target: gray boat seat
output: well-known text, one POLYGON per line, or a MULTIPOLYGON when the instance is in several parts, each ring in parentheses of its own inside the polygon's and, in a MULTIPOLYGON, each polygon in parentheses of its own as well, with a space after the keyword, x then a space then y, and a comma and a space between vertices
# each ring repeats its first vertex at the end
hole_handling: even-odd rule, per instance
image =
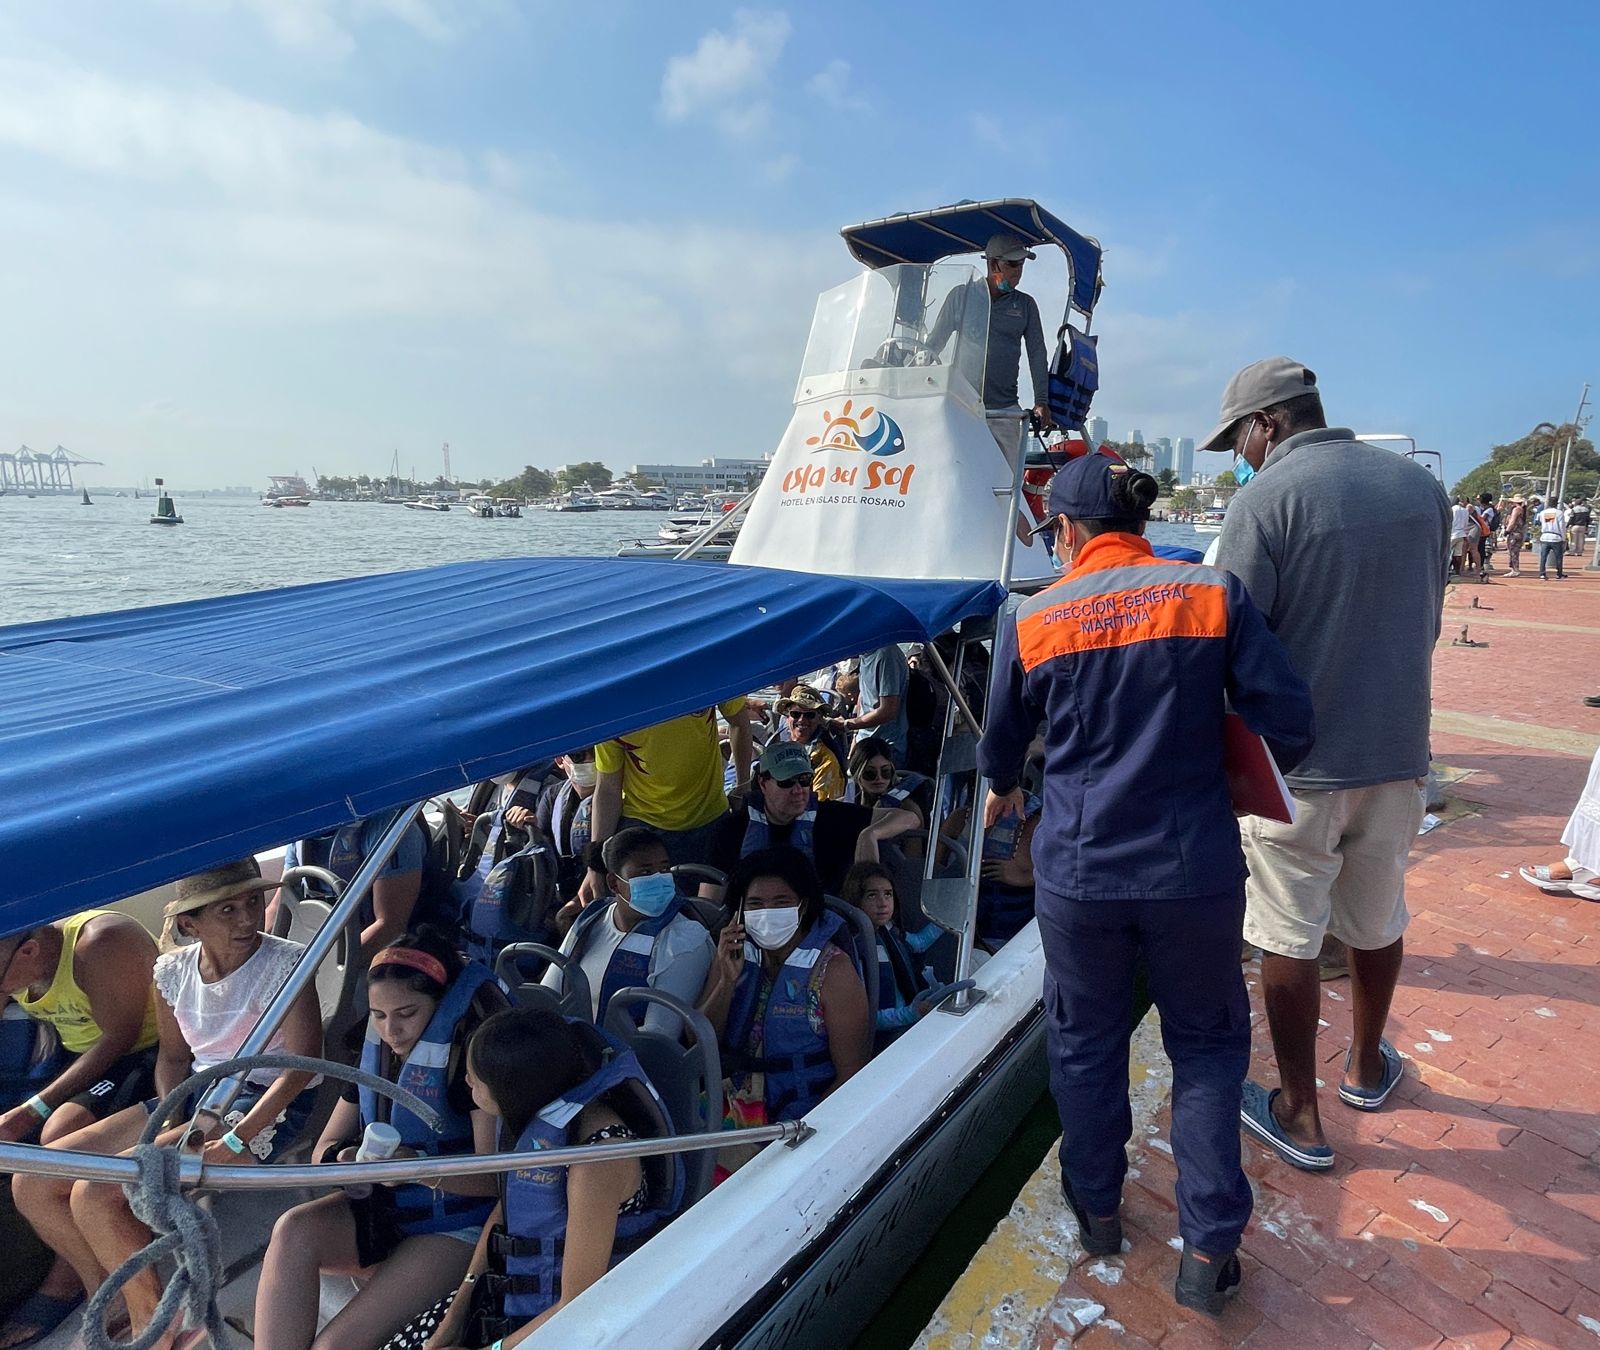
POLYGON ((494 972, 518 1006, 546 1007, 567 1017, 593 1023, 593 1003, 589 983, 577 959, 563 954, 555 948, 537 943, 514 943, 503 949, 497 957, 494 972), (544 975, 552 965, 561 972, 561 986, 559 990, 541 983, 544 975), (536 963, 542 963, 535 974, 529 969, 536 963))
POLYGON ((708 929, 716 938, 727 921, 726 909, 722 902, 702 899, 697 894, 699 887, 704 884, 726 889, 727 874, 715 867, 700 863, 676 864, 671 870, 680 896, 684 898, 684 910, 708 929))
POLYGON ((845 920, 845 926, 837 941, 850 953, 866 987, 869 1008, 874 1014, 878 1006, 878 963, 875 930, 871 921, 862 910, 835 896, 825 895, 825 907, 845 920))
MULTIPOLYGON (((716 1131, 721 1126, 722 1072, 717 1036, 705 1016, 676 998, 651 988, 631 987, 617 991, 608 1003, 603 1027, 630 1046, 665 1105, 675 1134, 692 1134, 716 1131), (648 1005, 665 1007, 682 1018, 686 1042, 635 1026, 635 1016, 642 1017, 648 1005)), ((685 1168, 685 1210, 710 1191, 717 1151, 706 1149, 682 1155, 685 1168)))

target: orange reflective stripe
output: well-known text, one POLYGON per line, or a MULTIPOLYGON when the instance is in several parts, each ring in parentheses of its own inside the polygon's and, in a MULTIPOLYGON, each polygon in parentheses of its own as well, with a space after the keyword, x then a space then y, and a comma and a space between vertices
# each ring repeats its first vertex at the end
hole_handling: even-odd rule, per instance
POLYGON ((1018 620, 1018 646, 1024 669, 1030 671, 1051 658, 1084 651, 1115 648, 1163 638, 1217 639, 1227 637, 1227 591, 1221 586, 1191 583, 1175 578, 1173 582, 1073 596, 1025 615, 1018 620))

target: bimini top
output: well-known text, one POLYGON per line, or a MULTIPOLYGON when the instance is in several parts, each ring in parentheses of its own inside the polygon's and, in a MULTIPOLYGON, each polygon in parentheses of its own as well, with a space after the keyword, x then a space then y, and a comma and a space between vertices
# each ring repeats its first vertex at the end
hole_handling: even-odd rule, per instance
POLYGON ((711 705, 778 679, 893 642, 929 639, 963 618, 994 611, 1005 595, 997 583, 854 580, 700 562, 531 558, 483 561, 0 629, 0 932, 11 932, 146 890, 214 865, 526 766, 537 760, 711 705))
POLYGON ((1070 304, 1086 316, 1091 316, 1100 294, 1102 248, 1098 241, 1075 231, 1030 199, 998 199, 980 202, 968 201, 918 212, 900 214, 844 228, 840 231, 852 255, 871 269, 896 264, 930 264, 952 256, 981 251, 991 236, 1000 231, 1012 231, 1031 245, 1057 244, 1067 255, 1071 277, 1070 304))

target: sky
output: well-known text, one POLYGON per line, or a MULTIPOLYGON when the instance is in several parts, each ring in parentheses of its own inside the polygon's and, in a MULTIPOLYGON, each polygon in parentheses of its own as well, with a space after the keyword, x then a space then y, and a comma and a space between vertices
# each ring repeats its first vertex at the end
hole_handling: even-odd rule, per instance
MULTIPOLYGON (((470 480, 596 457, 612 465, 762 454, 782 436, 816 295, 857 270, 836 236, 843 224, 962 199, 1029 195, 1105 246, 1098 413, 1117 435, 1202 435, 1233 369, 1267 354, 1289 353, 1317 371, 1332 423, 1410 435, 1443 453, 1450 480, 1538 422, 1570 419, 1583 382, 1600 374, 1600 182, 1593 98, 1600 6, 1187 4, 1036 5, 1002 13, 939 1, 775 7, 546 0, 66 0, 0 10, 0 445, 67 446, 106 464, 91 481, 264 484, 270 473, 386 474, 392 457, 430 477, 448 440, 455 474, 470 480)), ((1066 289, 1061 260, 1042 255, 1023 278, 1053 331, 1066 289)))

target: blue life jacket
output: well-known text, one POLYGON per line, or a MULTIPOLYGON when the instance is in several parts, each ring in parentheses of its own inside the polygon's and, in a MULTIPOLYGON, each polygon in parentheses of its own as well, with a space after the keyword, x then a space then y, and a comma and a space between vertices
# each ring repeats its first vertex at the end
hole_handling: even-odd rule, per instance
MULTIPOLYGON (((746 806, 748 822, 741 846, 741 858, 760 850, 773 845, 772 827, 766 815, 752 800, 746 806)), ((798 850, 814 861, 814 840, 817 805, 814 797, 805 810, 790 825, 787 846, 798 850)))
POLYGON ((1099 387, 1097 337, 1082 333, 1064 324, 1058 335, 1058 345, 1048 373, 1046 401, 1053 418, 1064 428, 1082 431, 1093 399, 1099 387))
MULTIPOLYGON (((819 994, 823 971, 821 958, 826 945, 842 932, 843 920, 834 912, 825 912, 792 951, 777 973, 762 1023, 763 1034, 760 1056, 751 1053, 750 1041, 762 985, 766 977, 760 948, 747 941, 744 966, 734 990, 722 1042, 724 1068, 732 1077, 762 1071, 768 1119, 776 1121, 800 1118, 819 1101, 836 1076, 827 1038, 812 1030, 807 1006, 813 990, 819 994)), ((836 944, 849 955, 849 948, 842 942, 836 944)))
MULTIPOLYGON (((516 1325, 539 1315, 559 1299, 566 1228, 568 1167, 540 1167, 535 1164, 510 1173, 504 1184, 504 1227, 491 1237, 490 1254, 499 1272, 488 1287, 501 1289, 501 1313, 516 1325)), ((602 1065, 592 1076, 541 1110, 516 1141, 516 1153, 563 1147, 572 1143, 572 1127, 585 1107, 609 1092, 608 1104, 641 1139, 672 1134, 666 1110, 631 1049, 606 1032, 574 1022, 581 1032, 604 1042, 602 1065)), ((685 1178, 680 1157, 640 1159, 649 1198, 643 1211, 619 1217, 610 1259, 613 1266, 639 1247, 677 1213, 682 1204, 685 1178)))
MULTIPOLYGON (((1033 919, 1035 912, 1035 891, 1033 887, 1018 887, 997 881, 983 880, 980 884, 978 902, 978 935, 987 941, 1004 942, 1014 936, 1033 919)), ((982 854, 984 861, 1006 861, 1015 857, 1022 828, 1027 818, 1040 810, 1041 802, 1037 795, 1030 793, 1025 796, 1024 815, 1004 817, 985 833, 982 854)))
MULTIPOLYGON (((357 1092, 362 1126, 386 1119, 399 1133, 403 1144, 431 1157, 472 1152, 474 1143, 470 1116, 453 1108, 449 1099, 449 1060, 463 1020, 480 989, 496 979, 484 965, 468 963, 441 998, 421 1038, 407 1056, 395 1080, 398 1086, 411 1092, 440 1113, 442 1128, 437 1134, 409 1110, 362 1085, 357 1092)), ((437 1192, 424 1185, 410 1183, 394 1187, 391 1192, 401 1231, 407 1235, 443 1232, 484 1223, 493 1207, 493 1198, 437 1192)), ((359 1067, 375 1074, 380 1073, 382 1043, 369 1019, 359 1067)))
MULTIPOLYGON (((903 933, 891 923, 875 929, 878 969, 878 1012, 906 1009, 924 989, 924 983, 916 967, 914 955, 903 933)), ((897 1025, 878 1025, 875 1035, 875 1050, 880 1050, 897 1038, 907 1028, 897 1025)))
MULTIPOLYGON (((646 987, 656 940, 682 910, 682 897, 676 897, 660 916, 645 919, 625 935, 612 954, 600 984, 595 1019, 597 1025, 602 1023, 607 1005, 614 994, 623 988, 646 987)), ((618 901, 614 899, 606 904, 592 904, 581 912, 573 927, 572 960, 581 961, 586 947, 598 925, 618 901)), ((640 1004, 633 1013, 636 1024, 641 1026, 648 1008, 640 1004)))
POLYGON ((508 856, 491 868, 470 907, 463 946, 470 959, 491 966, 503 947, 517 942, 537 942, 557 946, 559 939, 554 927, 556 884, 555 859, 547 844, 537 841, 508 856))

